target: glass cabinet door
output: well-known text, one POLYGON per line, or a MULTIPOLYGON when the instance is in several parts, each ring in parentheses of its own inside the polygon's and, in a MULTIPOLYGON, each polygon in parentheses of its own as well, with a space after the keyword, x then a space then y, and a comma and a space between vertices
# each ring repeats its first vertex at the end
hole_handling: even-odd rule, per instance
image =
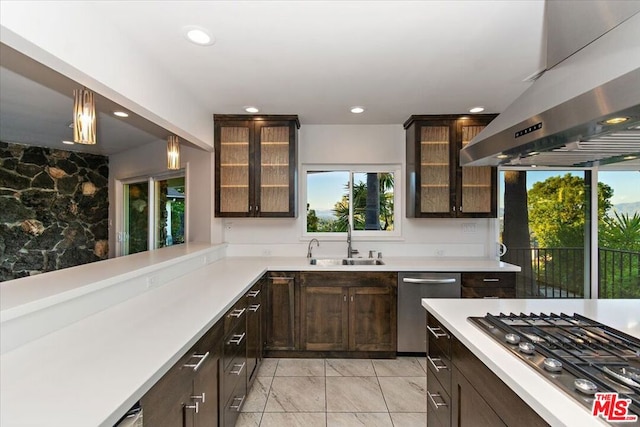
POLYGON ((286 125, 280 126, 265 125, 259 126, 259 157, 260 161, 259 188, 258 186, 260 214, 277 213, 288 213, 290 209, 290 126, 286 125))
MULTIPOLYGON (((492 190, 493 186, 492 177, 492 167, 488 166, 469 166, 467 167, 462 167, 461 204, 458 208, 461 213, 491 213, 493 204, 492 197, 492 190)), ((478 125, 461 125, 462 141, 462 149, 486 126, 478 125)))
POLYGON ((249 172, 250 168, 250 151, 249 147, 250 135, 250 130, 248 125, 246 126, 221 126, 220 131, 220 212, 237 213, 249 213, 250 200, 249 202, 250 192, 249 190, 250 178, 249 172))
POLYGON ((420 129, 420 209, 422 213, 450 213, 451 186, 450 163, 450 129, 449 125, 439 126, 424 125, 420 129))

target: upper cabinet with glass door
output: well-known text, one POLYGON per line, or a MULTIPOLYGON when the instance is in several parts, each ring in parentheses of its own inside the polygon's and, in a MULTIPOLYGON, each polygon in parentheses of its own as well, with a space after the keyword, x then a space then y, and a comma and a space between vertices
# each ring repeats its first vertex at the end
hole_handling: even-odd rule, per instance
POLYGON ((297 130, 301 126, 296 115, 214 115, 215 165, 215 215, 221 217, 296 217, 297 159, 297 130))
POLYGON ((495 217, 497 213, 497 189, 496 168, 488 167, 461 167, 459 160, 459 150, 468 144, 496 115, 475 115, 471 117, 458 115, 420 116, 413 115, 405 122, 407 167, 407 217, 495 217))

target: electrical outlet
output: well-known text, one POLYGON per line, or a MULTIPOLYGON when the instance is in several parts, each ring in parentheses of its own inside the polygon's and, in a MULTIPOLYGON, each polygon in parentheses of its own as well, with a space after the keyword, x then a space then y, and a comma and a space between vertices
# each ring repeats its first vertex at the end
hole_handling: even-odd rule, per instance
POLYGON ((440 257, 444 256, 445 252, 443 249, 438 249, 435 251, 435 255, 439 257, 440 257))
POLYGON ((271 256, 271 250, 267 249, 264 249, 262 252, 262 256, 271 256))
POLYGON ((232 229, 232 222, 226 222, 225 225, 225 230, 227 231, 231 231, 232 229))
POLYGON ((157 286, 159 282, 159 276, 157 275, 147 276, 147 289, 157 286))
POLYGON ((462 226, 462 232, 465 233, 476 233, 476 224, 474 223, 463 223, 462 226))

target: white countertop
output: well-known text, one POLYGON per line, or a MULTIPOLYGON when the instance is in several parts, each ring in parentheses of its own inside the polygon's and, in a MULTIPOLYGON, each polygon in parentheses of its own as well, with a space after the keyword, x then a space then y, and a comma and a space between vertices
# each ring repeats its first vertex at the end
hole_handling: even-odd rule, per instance
POLYGON ((640 339, 640 300, 594 300, 548 299, 523 300, 513 299, 422 299, 422 305, 434 316, 506 384, 542 417, 553 426, 602 426, 605 422, 592 416, 587 409, 549 382, 541 375, 495 341, 473 324, 466 319, 470 316, 483 316, 488 313, 531 313, 546 312, 573 314, 578 313, 608 325, 640 339))
MULTIPOLYGON (((3 353, 0 357, 0 425, 18 427, 51 425, 78 426, 112 426, 232 305, 266 270, 281 271, 315 270, 320 271, 518 271, 519 267, 484 259, 420 258, 385 259, 384 266, 310 266, 304 257, 233 257, 220 260, 200 267, 190 273, 145 290, 133 297, 98 310, 59 329, 3 353)), ((153 264, 161 264, 165 269, 171 262, 171 251, 155 251, 138 257, 115 259, 0 284, 3 303, 2 308, 8 323, 33 315, 33 307, 72 303, 75 294, 94 291, 99 295, 105 289, 93 289, 95 280, 101 280, 100 287, 107 286, 111 275, 125 276, 146 268, 153 275, 153 264)), ((193 251, 201 263, 201 252, 207 245, 173 250, 186 255, 193 251)))

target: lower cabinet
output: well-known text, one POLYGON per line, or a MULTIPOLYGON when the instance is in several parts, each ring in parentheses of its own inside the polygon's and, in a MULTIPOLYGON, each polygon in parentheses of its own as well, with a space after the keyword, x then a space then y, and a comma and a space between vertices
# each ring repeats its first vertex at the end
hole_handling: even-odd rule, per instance
POLYGON ((224 319, 225 331, 223 342, 223 353, 220 384, 221 422, 221 426, 234 426, 247 393, 247 299, 246 294, 227 312, 224 319))
POLYGON ((427 405, 427 426, 466 426, 470 427, 521 426, 535 427, 549 425, 505 384, 435 318, 427 312, 427 405))
POLYGON ((395 352, 397 340, 396 334, 397 278, 396 274, 383 272, 301 272, 300 277, 300 334, 301 350, 326 352, 331 351, 395 352))
POLYGON ((263 322, 264 305, 263 304, 263 290, 266 277, 262 277, 245 295, 247 303, 246 331, 247 335, 247 350, 246 354, 247 362, 247 388, 250 389, 257 375, 258 370, 262 361, 264 351, 263 322))
POLYGON ((516 298, 516 272, 470 272, 461 274, 461 294, 463 298, 516 298))
POLYGON ((296 293, 296 279, 297 273, 291 272, 268 272, 265 279, 264 289, 266 298, 265 323, 265 351, 278 351, 282 350, 289 351, 298 349, 296 329, 297 298, 296 293))

